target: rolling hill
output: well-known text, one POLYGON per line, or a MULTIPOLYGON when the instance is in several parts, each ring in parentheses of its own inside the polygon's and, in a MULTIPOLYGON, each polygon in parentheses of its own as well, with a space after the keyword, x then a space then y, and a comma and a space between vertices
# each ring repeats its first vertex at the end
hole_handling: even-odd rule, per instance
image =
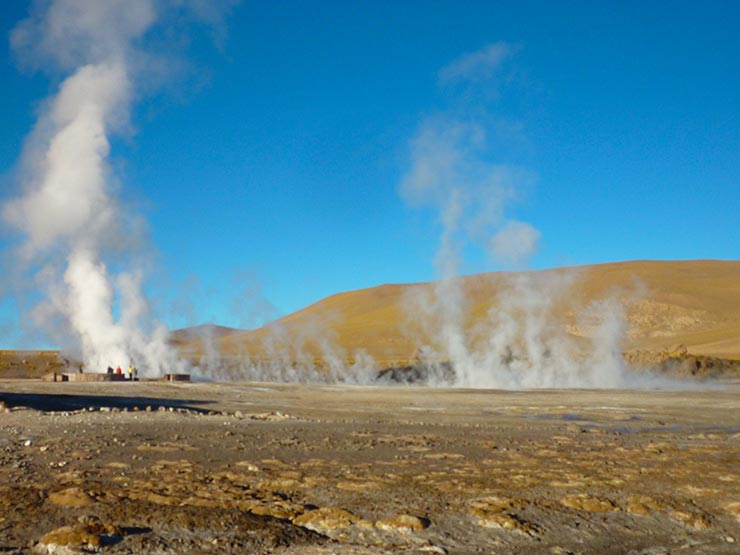
POLYGON ((499 272, 473 275, 433 283, 385 285, 333 295, 259 329, 249 331, 215 327, 181 330, 174 333, 174 343, 187 358, 196 359, 209 351, 224 359, 259 361, 276 360, 286 364, 314 363, 318 365, 349 364, 369 355, 382 369, 412 363, 426 345, 441 360, 449 356, 450 336, 458 333, 470 348, 478 348, 507 332, 511 342, 538 340, 545 336, 560 335, 574 345, 587 344, 611 326, 609 333, 620 333, 619 344, 622 351, 664 351, 680 344, 691 354, 740 359, 740 261, 703 260, 699 261, 631 261, 521 273, 499 272), (517 330, 527 337, 515 337, 517 330))

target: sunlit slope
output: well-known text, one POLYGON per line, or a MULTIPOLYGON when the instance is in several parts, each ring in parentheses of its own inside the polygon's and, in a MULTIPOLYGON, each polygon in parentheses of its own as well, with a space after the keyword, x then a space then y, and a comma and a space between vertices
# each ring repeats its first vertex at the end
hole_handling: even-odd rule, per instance
MULTIPOLYGON (((448 287, 431 284, 387 285, 334 295, 255 331, 234 331, 214 337, 212 341, 223 356, 295 359, 336 357, 352 361, 362 349, 382 364, 397 364, 412 360, 420 346, 435 342, 435 331, 441 325, 433 310, 444 297, 450 306, 461 308, 465 325, 472 335, 492 332, 490 327, 476 327, 489 313, 510 305, 517 295, 536 295, 552 301, 551 318, 566 334, 587 340, 592 330, 580 317, 591 303, 607 299, 623 309, 627 327, 624 349, 662 350, 683 343, 691 353, 740 358, 740 261, 634 261, 534 272, 526 274, 500 273, 481 274, 460 278, 459 295, 454 285, 448 287), (529 280, 524 292, 513 285, 520 279, 529 280)), ((188 347, 192 352, 199 351, 202 346, 191 342, 188 347)))

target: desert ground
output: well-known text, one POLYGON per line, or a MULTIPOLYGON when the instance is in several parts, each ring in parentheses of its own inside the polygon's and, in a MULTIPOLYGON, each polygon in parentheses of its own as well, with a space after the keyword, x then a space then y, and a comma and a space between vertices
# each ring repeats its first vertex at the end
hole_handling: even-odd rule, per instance
POLYGON ((728 554, 740 552, 740 384, 736 382, 703 383, 682 391, 552 390, 513 391, 245 383, 57 383, 3 379, 0 388, 0 553, 75 553, 98 550, 109 554, 238 553, 318 554, 664 554, 728 554))

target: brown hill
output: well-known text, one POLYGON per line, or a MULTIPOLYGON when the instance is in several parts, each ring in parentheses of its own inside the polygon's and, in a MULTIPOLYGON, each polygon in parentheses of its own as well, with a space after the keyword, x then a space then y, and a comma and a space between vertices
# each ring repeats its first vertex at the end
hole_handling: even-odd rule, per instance
POLYGON ((175 346, 185 348, 193 341, 201 341, 205 338, 219 340, 230 334, 243 331, 236 328, 229 327, 212 324, 204 324, 196 326, 176 330, 171 333, 169 337, 170 343, 175 346))
MULTIPOLYGON (((527 319, 526 330, 535 324, 550 333, 561 333, 576 343, 588 341, 615 307, 623 313, 625 328, 622 350, 661 351, 682 343, 690 353, 740 359, 740 261, 699 261, 633 261, 523 273, 491 273, 468 276, 445 282, 385 285, 333 295, 255 331, 223 330, 210 335, 209 343, 226 359, 277 360, 287 363, 340 361, 352 363, 363 350, 382 367, 403 365, 414 359, 423 345, 432 345, 442 358, 446 348, 441 336, 456 325, 473 343, 487 340, 491 334, 500 332, 502 325, 527 319)), ((194 359, 203 354, 204 345, 196 331, 191 329, 178 333, 178 348, 194 359)))

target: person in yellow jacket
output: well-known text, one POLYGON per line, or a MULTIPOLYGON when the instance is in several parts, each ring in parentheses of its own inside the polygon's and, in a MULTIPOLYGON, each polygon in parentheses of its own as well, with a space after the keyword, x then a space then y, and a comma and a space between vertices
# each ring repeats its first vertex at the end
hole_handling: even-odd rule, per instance
POLYGON ((128 374, 128 379, 133 382, 133 378, 134 370, 132 365, 129 365, 127 372, 128 374))

